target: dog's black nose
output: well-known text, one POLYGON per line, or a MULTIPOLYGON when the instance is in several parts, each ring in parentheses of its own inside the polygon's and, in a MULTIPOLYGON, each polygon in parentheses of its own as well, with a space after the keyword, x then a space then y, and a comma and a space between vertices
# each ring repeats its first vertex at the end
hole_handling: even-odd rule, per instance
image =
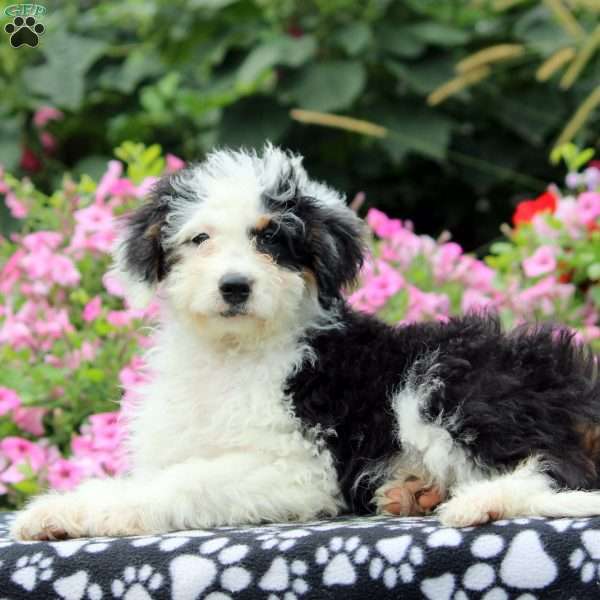
POLYGON ((224 300, 231 305, 241 304, 247 300, 250 294, 252 281, 244 275, 234 273, 225 275, 222 277, 219 283, 219 289, 224 300))

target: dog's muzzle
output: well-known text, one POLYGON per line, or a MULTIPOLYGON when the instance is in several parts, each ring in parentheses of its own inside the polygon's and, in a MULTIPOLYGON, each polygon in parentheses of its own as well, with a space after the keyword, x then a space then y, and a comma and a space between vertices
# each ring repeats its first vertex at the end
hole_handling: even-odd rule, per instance
POLYGON ((252 282, 247 276, 235 273, 224 275, 219 282, 219 289, 223 299, 231 308, 240 308, 248 299, 251 292, 252 282))

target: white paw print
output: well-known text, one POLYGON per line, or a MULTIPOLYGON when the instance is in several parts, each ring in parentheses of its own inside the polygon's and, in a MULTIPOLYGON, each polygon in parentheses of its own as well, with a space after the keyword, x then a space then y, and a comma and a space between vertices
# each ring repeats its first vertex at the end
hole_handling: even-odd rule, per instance
POLYGON ((595 579, 600 579, 600 530, 588 529, 581 534, 581 540, 583 547, 580 547, 573 551, 569 559, 569 563, 572 568, 579 571, 580 578, 583 583, 588 583, 595 579))
MULTIPOLYGON (((267 571, 258 582, 260 588, 268 592, 277 592, 283 595, 283 600, 296 600, 308 591, 309 587, 303 577, 307 573, 308 569, 306 563, 301 560, 293 560, 290 565, 287 560, 281 556, 274 559, 267 571)), ((270 594, 268 599, 280 598, 280 595, 270 594)))
POLYGON ((311 535, 311 532, 305 529, 298 529, 290 529, 277 531, 273 531, 257 536, 258 540, 262 541, 261 548, 266 550, 276 548, 281 552, 285 552, 293 547, 298 539, 311 535))
POLYGON ((128 566, 124 570, 122 579, 117 579, 113 580, 111 588, 114 596, 126 600, 152 600, 153 596, 150 592, 153 592, 160 588, 163 582, 163 576, 155 571, 150 565, 146 564, 138 569, 132 566, 128 566))
POLYGON ((327 546, 320 546, 316 551, 315 556, 315 560, 317 564, 326 566, 323 572, 323 583, 328 586, 335 585, 351 585, 355 582, 357 578, 355 566, 365 564, 369 557, 369 548, 361 544, 361 539, 357 536, 353 536, 344 541, 342 537, 333 537, 327 546))
POLYGON ((41 551, 31 556, 21 556, 16 563, 14 572, 11 578, 11 580, 25 589, 30 592, 34 590, 40 581, 48 581, 53 576, 53 570, 51 566, 53 562, 53 557, 45 557, 41 551))
POLYGON ((422 548, 416 545, 411 546, 412 536, 407 535, 379 540, 375 545, 379 555, 372 558, 369 565, 369 573, 371 578, 376 580, 380 579, 389 590, 395 587, 399 578, 404 583, 411 583, 414 578, 414 568, 422 564, 424 559, 424 554, 422 548))

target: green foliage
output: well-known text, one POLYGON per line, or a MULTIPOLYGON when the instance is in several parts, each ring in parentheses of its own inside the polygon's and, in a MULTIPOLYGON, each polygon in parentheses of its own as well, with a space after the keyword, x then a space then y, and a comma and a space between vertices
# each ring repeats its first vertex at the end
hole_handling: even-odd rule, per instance
MULTIPOLYGON (((562 127, 600 78, 600 59, 593 53, 570 89, 561 90, 554 79, 541 83, 534 77, 539 64, 565 45, 580 50, 586 38, 576 39, 543 2, 523 1, 504 11, 494 10, 494 2, 482 0, 374 0, 358 3, 347 0, 189 0, 109 0, 84 5, 64 0, 52 3, 43 23, 48 27, 38 49, 15 50, 5 43, 0 48, 0 163, 14 170, 25 145, 41 158, 44 168, 35 178, 45 190, 54 186, 65 165, 78 174, 108 158, 113 148, 129 138, 147 144, 160 143, 166 150, 195 161, 216 144, 260 146, 265 138, 303 151, 311 167, 350 193, 364 190, 392 214, 414 217, 420 229, 439 230, 445 223, 462 222, 458 236, 469 246, 493 236, 499 221, 512 212, 505 201, 524 186, 517 174, 532 173, 538 178, 529 181, 530 193, 539 192, 555 173, 545 158, 562 127), (499 43, 522 43, 527 48, 523 58, 494 64, 491 76, 435 107, 426 107, 426 96, 454 75, 454 64, 476 51, 499 43), (342 112, 389 126, 395 134, 386 140, 367 140, 358 135, 321 130, 291 121, 288 112, 292 108, 342 112), (60 142, 57 151, 45 154, 30 118, 36 108, 47 103, 65 111, 65 119, 47 126, 60 142), (423 215, 418 202, 436 206, 423 215), (441 199, 439 189, 450 195, 441 199)), ((583 3, 575 3, 574 17, 587 35, 594 30, 598 17, 583 3)), ((579 132, 577 143, 596 144, 591 126, 579 132)))

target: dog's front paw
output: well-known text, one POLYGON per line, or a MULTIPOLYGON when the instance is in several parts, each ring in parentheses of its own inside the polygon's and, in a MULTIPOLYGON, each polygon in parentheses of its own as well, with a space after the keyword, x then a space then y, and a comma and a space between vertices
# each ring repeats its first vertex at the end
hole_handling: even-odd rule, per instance
POLYGON ((142 535, 150 532, 143 525, 141 511, 129 506, 97 506, 76 494, 51 494, 37 498, 24 510, 19 513, 11 529, 12 536, 19 540, 34 540, 41 541, 70 539, 68 538, 142 535))
POLYGON ((25 541, 32 540, 42 541, 53 540, 61 540, 76 537, 80 537, 84 535, 83 523, 85 514, 83 506, 79 506, 65 495, 56 495, 42 496, 32 501, 27 508, 19 513, 11 528, 11 534, 16 539, 25 541))
POLYGON ((439 519, 442 524, 449 527, 466 527, 480 525, 503 518, 504 514, 504 510, 501 502, 491 498, 480 498, 461 495, 459 495, 439 506, 436 512, 439 519))

